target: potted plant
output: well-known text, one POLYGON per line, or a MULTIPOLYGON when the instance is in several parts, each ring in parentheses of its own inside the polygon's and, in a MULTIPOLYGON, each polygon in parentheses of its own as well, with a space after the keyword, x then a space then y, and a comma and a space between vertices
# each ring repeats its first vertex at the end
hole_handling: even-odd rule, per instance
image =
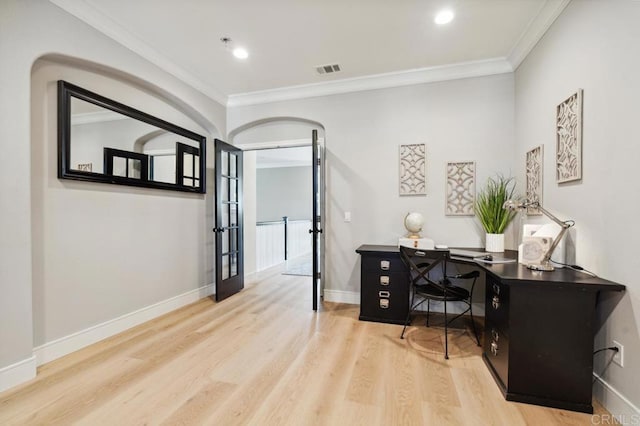
POLYGON ((516 212, 502 208, 506 201, 514 198, 515 188, 515 180, 511 177, 507 178, 501 175, 494 177, 490 177, 485 186, 478 194, 474 206, 474 211, 486 233, 485 250, 491 252, 504 252, 504 232, 506 228, 516 216, 516 212))

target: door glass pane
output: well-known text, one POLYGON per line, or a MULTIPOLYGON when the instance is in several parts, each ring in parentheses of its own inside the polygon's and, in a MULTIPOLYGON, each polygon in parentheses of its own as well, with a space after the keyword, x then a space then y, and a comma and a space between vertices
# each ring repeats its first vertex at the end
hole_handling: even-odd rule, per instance
POLYGON ((229 179, 230 191, 230 200, 228 201, 237 201, 237 185, 238 181, 234 179, 229 179))
POLYGON ((183 178, 183 185, 186 186, 194 186, 194 180, 189 178, 183 178))
POLYGON ((126 178, 126 165, 127 167, 126 159, 121 157, 115 157, 114 155, 113 160, 113 175, 116 176, 125 176, 126 178))
POLYGON ((229 205, 230 215, 230 221, 229 226, 238 225, 238 217, 237 204, 231 204, 229 205))
POLYGON ((195 159, 194 168, 194 178, 199 179, 200 177, 200 171, 199 166, 200 168, 199 160, 199 156, 195 156, 194 161, 195 159))
POLYGON ((142 164, 140 160, 134 159, 128 159, 129 165, 128 176, 133 178, 140 179, 141 177, 141 172, 142 164))
POLYGON ((221 186, 221 201, 224 202, 229 201, 229 179, 222 177, 220 178, 221 186))
POLYGON ((228 152, 224 151, 220 152, 221 158, 221 175, 228 175, 228 152))
POLYGON ((234 276, 238 275, 238 267, 237 256, 238 255, 234 254, 229 256, 231 261, 230 266, 230 276, 234 276))
POLYGON ((230 168, 229 172, 229 176, 232 177, 237 177, 237 156, 238 155, 229 153, 230 158, 229 159, 229 168, 230 168))
POLYGON ((231 248, 232 251, 237 251, 238 249, 237 243, 238 239, 238 229, 236 228, 230 230, 231 248))
POLYGON ((229 237, 230 235, 229 230, 225 229, 222 233, 222 252, 224 253, 228 253, 229 251, 229 237))
POLYGON ((226 227, 230 226, 229 209, 231 207, 235 207, 232 205, 223 204, 223 205, 219 207, 222 209, 222 222, 221 227, 226 227))
POLYGON ((184 153, 183 158, 183 176, 191 177, 195 176, 193 174, 193 155, 188 153, 184 153))
POLYGON ((230 277, 229 270, 229 255, 223 255, 222 258, 222 279, 226 279, 230 277))

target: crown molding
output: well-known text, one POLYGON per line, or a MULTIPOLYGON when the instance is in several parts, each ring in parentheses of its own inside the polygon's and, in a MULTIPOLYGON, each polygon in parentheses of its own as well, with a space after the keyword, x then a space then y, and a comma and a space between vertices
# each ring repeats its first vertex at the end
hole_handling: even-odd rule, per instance
POLYGON ((228 107, 242 106, 275 102, 402 86, 500 74, 514 72, 570 2, 572 0, 547 0, 529 24, 506 58, 497 58, 366 76, 237 94, 226 96, 170 60, 94 7, 81 0, 49 0, 49 1, 122 45, 208 97, 228 107))
POLYGON ((493 59, 468 62, 389 73, 365 76, 319 83, 295 86, 231 95, 228 100, 227 107, 234 107, 323 96, 419 84, 507 73, 514 71, 509 62, 504 58, 495 58, 493 59))
POLYGON ((50 2, 127 48, 198 91, 223 105, 227 104, 227 96, 202 81, 167 58, 97 9, 84 1, 72 0, 49 0, 50 2))
POLYGON ((542 38, 547 31, 571 1, 572 0, 547 0, 541 8, 537 15, 531 20, 523 33, 512 49, 507 58, 513 70, 517 69, 531 51, 542 38))

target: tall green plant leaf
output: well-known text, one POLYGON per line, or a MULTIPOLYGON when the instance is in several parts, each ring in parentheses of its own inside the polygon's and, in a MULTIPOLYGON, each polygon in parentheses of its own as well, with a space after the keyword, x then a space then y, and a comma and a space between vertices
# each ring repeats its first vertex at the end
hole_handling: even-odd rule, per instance
POLYGON ((494 178, 489 178, 485 187, 477 196, 474 206, 474 210, 486 233, 502 234, 511 221, 515 218, 517 212, 504 209, 503 206, 506 201, 514 198, 515 188, 515 181, 513 177, 506 178, 502 175, 498 175, 494 178))

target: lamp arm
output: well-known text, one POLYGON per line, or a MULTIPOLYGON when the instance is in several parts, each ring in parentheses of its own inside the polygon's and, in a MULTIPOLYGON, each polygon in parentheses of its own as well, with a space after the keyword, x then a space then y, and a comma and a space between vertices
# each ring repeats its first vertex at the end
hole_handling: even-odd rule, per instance
POLYGON ((530 207, 535 208, 539 210, 552 220, 559 225, 564 228, 564 227, 568 228, 570 226, 566 226, 566 223, 560 220, 548 211, 541 206, 539 202, 536 201, 534 202, 529 203, 528 207, 530 207))
POLYGON ((574 225, 571 220, 569 223, 560 220, 548 211, 542 207, 538 201, 534 201, 532 202, 526 202, 525 205, 527 207, 531 207, 536 208, 560 226, 561 230, 558 234, 553 240, 553 243, 547 251, 541 263, 541 264, 545 265, 550 263, 551 256, 569 228, 574 225))
POLYGON ((545 264, 549 263, 552 255, 555 249, 558 245, 569 228, 571 226, 564 223, 563 222, 561 231, 558 234, 553 240, 552 244, 549 248, 544 257, 541 263, 545 264))

